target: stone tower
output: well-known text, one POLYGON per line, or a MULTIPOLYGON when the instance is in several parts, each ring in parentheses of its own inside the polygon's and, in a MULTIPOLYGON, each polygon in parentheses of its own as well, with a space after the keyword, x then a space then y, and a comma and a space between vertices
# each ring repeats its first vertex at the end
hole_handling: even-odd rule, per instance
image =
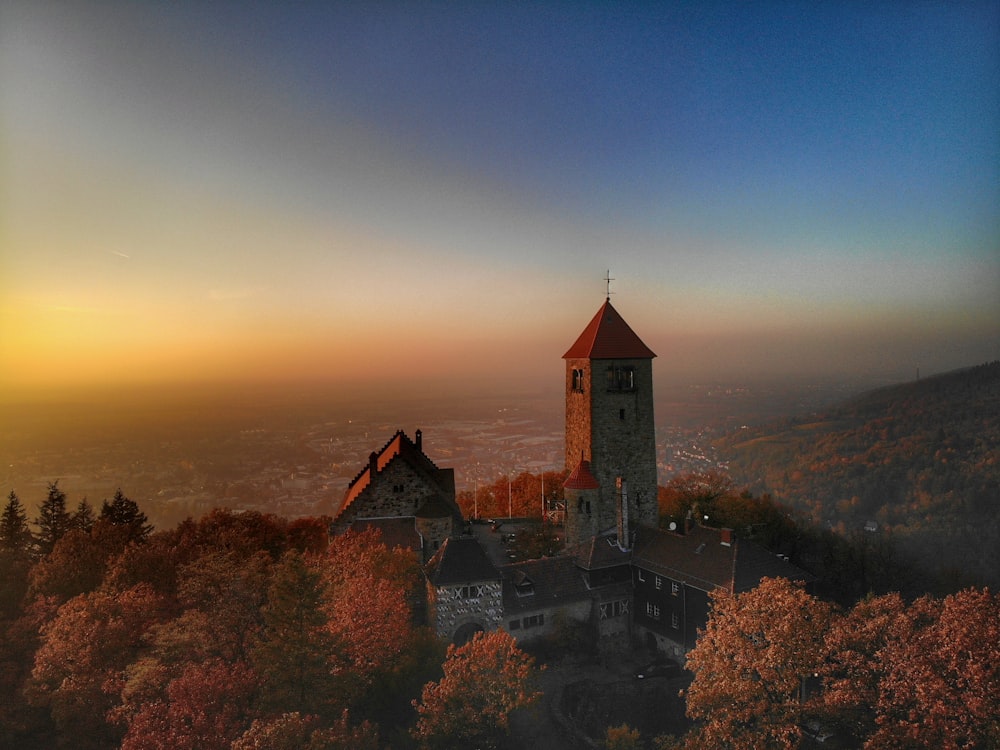
POLYGON ((629 547, 634 529, 639 524, 656 526, 658 518, 656 453, 653 410, 652 359, 656 356, 639 338, 610 303, 609 297, 575 342, 563 356, 566 362, 565 399, 565 431, 566 467, 570 475, 565 484, 567 544, 575 544, 607 531, 617 531, 617 542, 623 549, 629 547))

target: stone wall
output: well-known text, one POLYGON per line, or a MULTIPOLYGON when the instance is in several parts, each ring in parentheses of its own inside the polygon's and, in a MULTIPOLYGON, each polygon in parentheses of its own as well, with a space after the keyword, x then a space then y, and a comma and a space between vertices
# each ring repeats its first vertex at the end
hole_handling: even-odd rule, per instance
POLYGON ((451 641, 456 631, 463 625, 469 623, 478 623, 485 631, 494 630, 500 627, 503 610, 501 581, 497 580, 467 584, 460 586, 445 586, 433 587, 428 582, 429 607, 430 621, 438 636, 451 641), (473 597, 466 595, 469 588, 475 588, 473 597))
POLYGON ((421 505, 433 494, 439 491, 404 461, 396 459, 392 461, 381 471, 374 474, 365 488, 344 512, 338 523, 348 524, 357 518, 373 518, 413 516, 421 505))
POLYGON ((600 484, 599 499, 592 511, 593 519, 570 518, 577 509, 567 502, 567 522, 574 532, 585 533, 585 528, 596 534, 616 527, 619 489, 616 481, 619 476, 624 480, 628 504, 629 525, 632 529, 638 524, 656 525, 658 519, 656 453, 651 359, 599 360, 567 359, 566 378, 566 452, 567 470, 572 471, 583 457, 591 460, 591 471, 600 484), (635 373, 633 387, 622 389, 609 388, 606 375, 608 367, 629 368, 635 373), (574 370, 584 371, 582 392, 574 388, 574 370))

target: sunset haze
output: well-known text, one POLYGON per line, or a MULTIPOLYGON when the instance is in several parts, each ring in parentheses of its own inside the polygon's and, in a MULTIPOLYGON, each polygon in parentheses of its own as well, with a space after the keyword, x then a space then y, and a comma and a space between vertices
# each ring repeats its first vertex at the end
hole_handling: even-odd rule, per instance
POLYGON ((0 388, 10 395, 99 385, 323 382, 390 386, 394 394, 479 382, 512 389, 561 387, 561 356, 605 300, 608 269, 614 306, 656 354, 657 377, 861 375, 899 380, 1000 358, 1000 11, 996 3, 755 4, 203 3, 54 3, 13 1, 0 8, 0 388))

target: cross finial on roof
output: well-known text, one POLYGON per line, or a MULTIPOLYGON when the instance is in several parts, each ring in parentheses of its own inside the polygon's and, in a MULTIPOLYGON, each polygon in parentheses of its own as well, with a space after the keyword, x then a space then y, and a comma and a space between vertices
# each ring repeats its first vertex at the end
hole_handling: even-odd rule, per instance
POLYGON ((610 282, 616 279, 610 277, 610 270, 608 270, 605 278, 607 290, 606 295, 607 293, 607 300, 610 301, 610 296, 612 293, 610 289, 610 282))

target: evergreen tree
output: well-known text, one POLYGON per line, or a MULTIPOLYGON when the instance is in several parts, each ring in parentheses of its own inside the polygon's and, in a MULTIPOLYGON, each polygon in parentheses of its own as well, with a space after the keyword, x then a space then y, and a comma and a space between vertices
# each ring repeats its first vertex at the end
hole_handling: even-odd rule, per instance
POLYGON ((12 490, 9 495, 0 520, 0 548, 20 552, 30 551, 33 539, 28 523, 26 512, 16 493, 12 490))
POLYGON ((125 496, 120 488, 115 493, 112 503, 104 500, 99 518, 114 525, 128 527, 130 531, 130 541, 144 541, 153 530, 152 525, 148 524, 148 519, 135 502, 125 496))
POLYGON ((58 480, 49 484, 47 497, 39 507, 39 515, 34 522, 39 530, 36 538, 39 550, 42 555, 46 555, 54 548, 55 544, 71 527, 71 517, 66 508, 66 494, 58 488, 58 480))
POLYGON ((89 534, 93 528, 96 518, 93 508, 85 497, 78 505, 76 510, 72 515, 70 519, 70 524, 71 528, 89 534))
POLYGON ((326 628, 327 620, 322 608, 324 589, 320 573, 310 569, 302 555, 295 551, 288 551, 282 558, 275 571, 268 593, 268 602, 264 610, 264 629, 250 657, 261 680, 260 697, 265 711, 295 711, 323 715, 328 713, 337 691, 333 670, 337 657, 334 639, 326 628))

